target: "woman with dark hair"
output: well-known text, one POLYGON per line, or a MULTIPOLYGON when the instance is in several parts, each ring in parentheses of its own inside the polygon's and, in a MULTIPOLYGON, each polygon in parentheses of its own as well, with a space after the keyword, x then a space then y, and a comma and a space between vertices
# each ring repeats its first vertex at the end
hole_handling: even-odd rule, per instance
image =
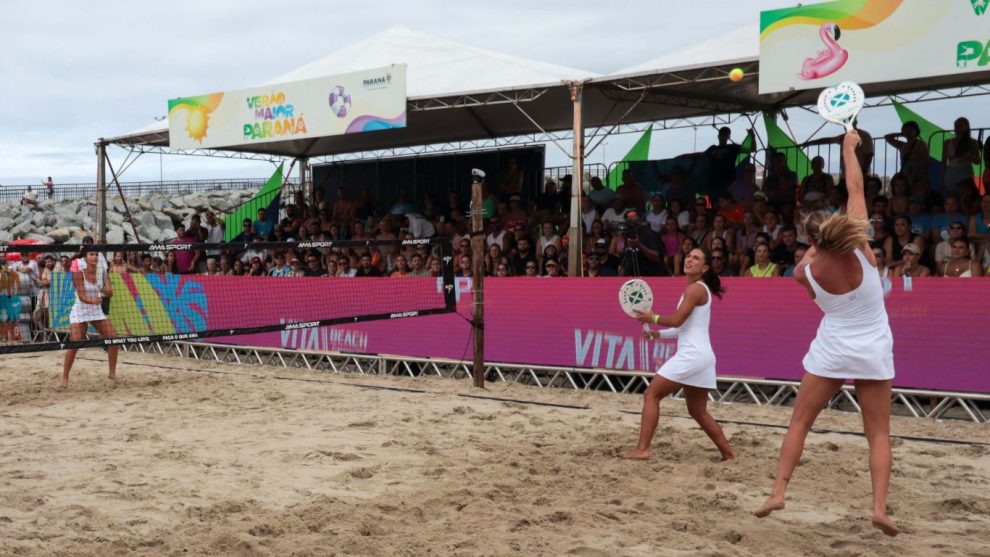
POLYGON ((899 266, 903 262, 902 253, 903 248, 909 243, 916 244, 920 251, 920 253, 924 253, 925 245, 923 237, 919 234, 912 232, 912 222, 909 216, 905 215, 900 215, 894 219, 894 233, 886 238, 883 246, 886 256, 886 265, 891 268, 899 266))
POLYGON ((915 184, 926 178, 928 170, 929 150, 927 143, 920 138, 921 132, 919 125, 914 121, 907 121, 902 125, 901 132, 887 134, 884 138, 886 142, 900 152, 901 166, 901 173, 911 185, 915 184), (902 136, 904 140, 897 139, 902 136))
POLYGON ((971 251, 969 240, 964 236, 954 239, 950 242, 951 254, 951 259, 938 264, 939 275, 947 277, 952 277, 967 278, 983 276, 982 268, 980 262, 970 257, 971 251))
POLYGON ((733 459, 734 453, 720 426, 707 411, 708 391, 716 388, 716 362, 709 335, 712 297, 720 297, 724 291, 718 275, 712 270, 710 256, 699 247, 690 251, 684 265, 688 284, 673 315, 655 314, 651 309, 639 314, 638 319, 644 323, 668 327, 659 331, 644 332, 645 338, 677 338, 677 350, 675 355, 661 366, 645 392, 639 439, 635 449, 622 454, 623 458, 645 460, 650 457, 652 439, 659 421, 659 404, 662 399, 683 389, 689 413, 719 449, 723 461, 733 459))
POLYGON ((967 118, 961 117, 954 122, 954 137, 946 140, 943 145, 942 175, 943 195, 955 195, 960 181, 974 178, 973 165, 979 165, 981 161, 980 145, 972 136, 970 124, 967 118))
POLYGON ((680 246, 673 259, 674 267, 673 266, 674 276, 684 276, 686 273, 685 268, 686 262, 691 252, 698 247, 693 237, 689 236, 685 236, 682 240, 680 246))
POLYGON ((892 335, 884 303, 883 287, 877 268, 878 262, 869 245, 862 171, 856 160, 855 151, 861 141, 858 133, 853 129, 844 136, 843 150, 848 198, 846 211, 833 214, 818 210, 808 216, 806 226, 812 244, 796 268, 794 276, 824 312, 824 316, 803 363, 806 372, 802 379, 789 426, 781 447, 777 473, 771 496, 754 515, 764 517, 785 507, 785 493, 802 454, 806 437, 820 412, 848 380, 854 381, 870 453, 869 459, 873 491, 872 524, 889 536, 897 536, 898 528, 887 515, 886 505, 892 462, 889 435, 891 400, 891 383, 894 376, 892 335))
POLYGON ((166 253, 165 261, 163 267, 162 273, 175 274, 179 274, 176 252, 170 251, 166 253))
MULTIPOLYGON (((102 308, 103 298, 112 296, 112 288, 105 268, 99 265, 100 253, 93 251, 86 251, 83 256, 86 263, 84 270, 73 273, 72 277, 75 293, 75 302, 70 313, 70 341, 84 340, 89 324, 94 327, 102 339, 113 338, 116 334, 102 308)), ((78 349, 68 349, 65 354, 61 384, 62 389, 68 386, 69 375, 77 353, 78 349)), ((108 378, 114 381, 117 361, 118 346, 112 345, 107 348, 109 373, 108 378)))

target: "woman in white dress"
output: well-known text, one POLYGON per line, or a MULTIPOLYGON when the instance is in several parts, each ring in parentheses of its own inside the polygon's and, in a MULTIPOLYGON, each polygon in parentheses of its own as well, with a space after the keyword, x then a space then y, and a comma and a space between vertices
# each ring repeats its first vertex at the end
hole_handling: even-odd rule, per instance
POLYGON ((719 449, 722 460, 734 459, 734 454, 721 428, 707 410, 708 391, 716 387, 716 362, 709 336, 710 313, 713 296, 721 297, 723 291, 718 275, 712 270, 710 258, 701 248, 690 250, 684 262, 684 270, 688 284, 675 313, 668 316, 656 314, 650 309, 638 315, 640 321, 666 327, 658 332, 651 331, 643 334, 649 338, 678 338, 676 355, 661 366, 645 393, 639 440, 636 448, 623 454, 623 458, 647 460, 651 453, 651 444, 659 419, 659 402, 683 388, 689 413, 719 449))
POLYGON ((848 201, 845 213, 816 212, 809 215, 806 224, 812 244, 793 274, 824 312, 824 316, 803 363, 806 372, 800 386, 788 430, 782 444, 776 478, 770 497, 755 514, 760 518, 785 507, 785 491, 803 451, 806 436, 821 411, 847 380, 854 380, 868 444, 873 493, 873 524, 889 536, 896 536, 899 530, 885 512, 892 461, 889 437, 892 380, 894 375, 892 334, 884 304, 883 290, 874 253, 869 247, 868 226, 862 174, 854 153, 861 140, 856 130, 846 133, 843 144, 848 201))
MULTIPOLYGON (((102 339, 114 338, 115 333, 101 306, 103 296, 112 297, 112 288, 105 268, 99 264, 100 254, 94 251, 89 251, 84 254, 85 265, 79 265, 82 269, 72 274, 76 295, 76 300, 70 313, 70 341, 84 341, 88 325, 92 324, 102 339)), ((70 372, 78 349, 68 349, 65 354, 61 386, 67 387, 70 372)), ((118 348, 115 344, 107 348, 109 370, 108 379, 115 380, 118 348)))

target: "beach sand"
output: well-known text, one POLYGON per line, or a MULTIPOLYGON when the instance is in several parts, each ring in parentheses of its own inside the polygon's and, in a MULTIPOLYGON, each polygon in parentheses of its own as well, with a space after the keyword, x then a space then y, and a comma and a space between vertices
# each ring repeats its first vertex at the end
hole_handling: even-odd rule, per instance
MULTIPOLYGON (((857 435, 812 434, 791 485, 787 509, 762 520, 750 515, 768 495, 784 429, 728 423, 724 426, 739 459, 725 463, 687 414, 682 400, 666 400, 649 462, 619 460, 617 453, 634 445, 638 432, 640 396, 539 389, 516 384, 492 384, 483 392, 451 379, 362 376, 219 364, 122 352, 117 384, 106 381, 105 353, 92 349, 80 353, 68 391, 55 390, 63 353, 5 355, 0 362, 0 555, 411 555, 746 556, 938 556, 990 554, 990 446, 895 440, 890 509, 903 534, 891 540, 870 526, 870 482, 865 439, 857 435), (576 406, 571 408, 471 398, 467 394, 576 406)), ((893 434, 990 442, 989 425, 896 417, 893 434)), ((711 404, 716 419, 785 425, 790 408, 711 404)), ((825 411, 817 427, 860 432, 859 415, 825 411)))

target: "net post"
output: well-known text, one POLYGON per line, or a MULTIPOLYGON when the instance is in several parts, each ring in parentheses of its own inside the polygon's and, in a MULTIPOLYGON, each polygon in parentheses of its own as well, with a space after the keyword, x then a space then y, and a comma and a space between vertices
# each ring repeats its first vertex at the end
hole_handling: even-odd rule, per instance
POLYGON ((484 270, 485 244, 483 217, 483 181, 475 178, 472 182, 471 212, 472 280, 473 286, 472 290, 473 310, 472 326, 473 342, 473 385, 478 388, 484 388, 485 377, 484 366, 484 342, 483 319, 484 314, 483 299, 483 280, 484 270))
POLYGON ((102 244, 106 242, 107 222, 106 210, 107 202, 106 173, 106 148, 108 144, 105 139, 101 138, 96 142, 97 168, 96 193, 96 206, 97 210, 96 221, 97 228, 96 233, 98 243, 102 244))
POLYGON ((438 240, 441 260, 442 281, 445 309, 451 312, 456 311, 456 289, 453 266, 453 260, 452 237, 443 237, 438 240))

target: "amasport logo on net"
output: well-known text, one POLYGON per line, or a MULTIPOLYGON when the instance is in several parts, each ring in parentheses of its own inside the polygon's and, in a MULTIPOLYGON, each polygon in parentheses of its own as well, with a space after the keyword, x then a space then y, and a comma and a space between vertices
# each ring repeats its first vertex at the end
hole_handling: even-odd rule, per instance
POLYGON ((364 79, 362 82, 363 87, 367 90, 381 89, 389 87, 391 85, 392 77, 390 73, 387 73, 381 76, 364 79))

